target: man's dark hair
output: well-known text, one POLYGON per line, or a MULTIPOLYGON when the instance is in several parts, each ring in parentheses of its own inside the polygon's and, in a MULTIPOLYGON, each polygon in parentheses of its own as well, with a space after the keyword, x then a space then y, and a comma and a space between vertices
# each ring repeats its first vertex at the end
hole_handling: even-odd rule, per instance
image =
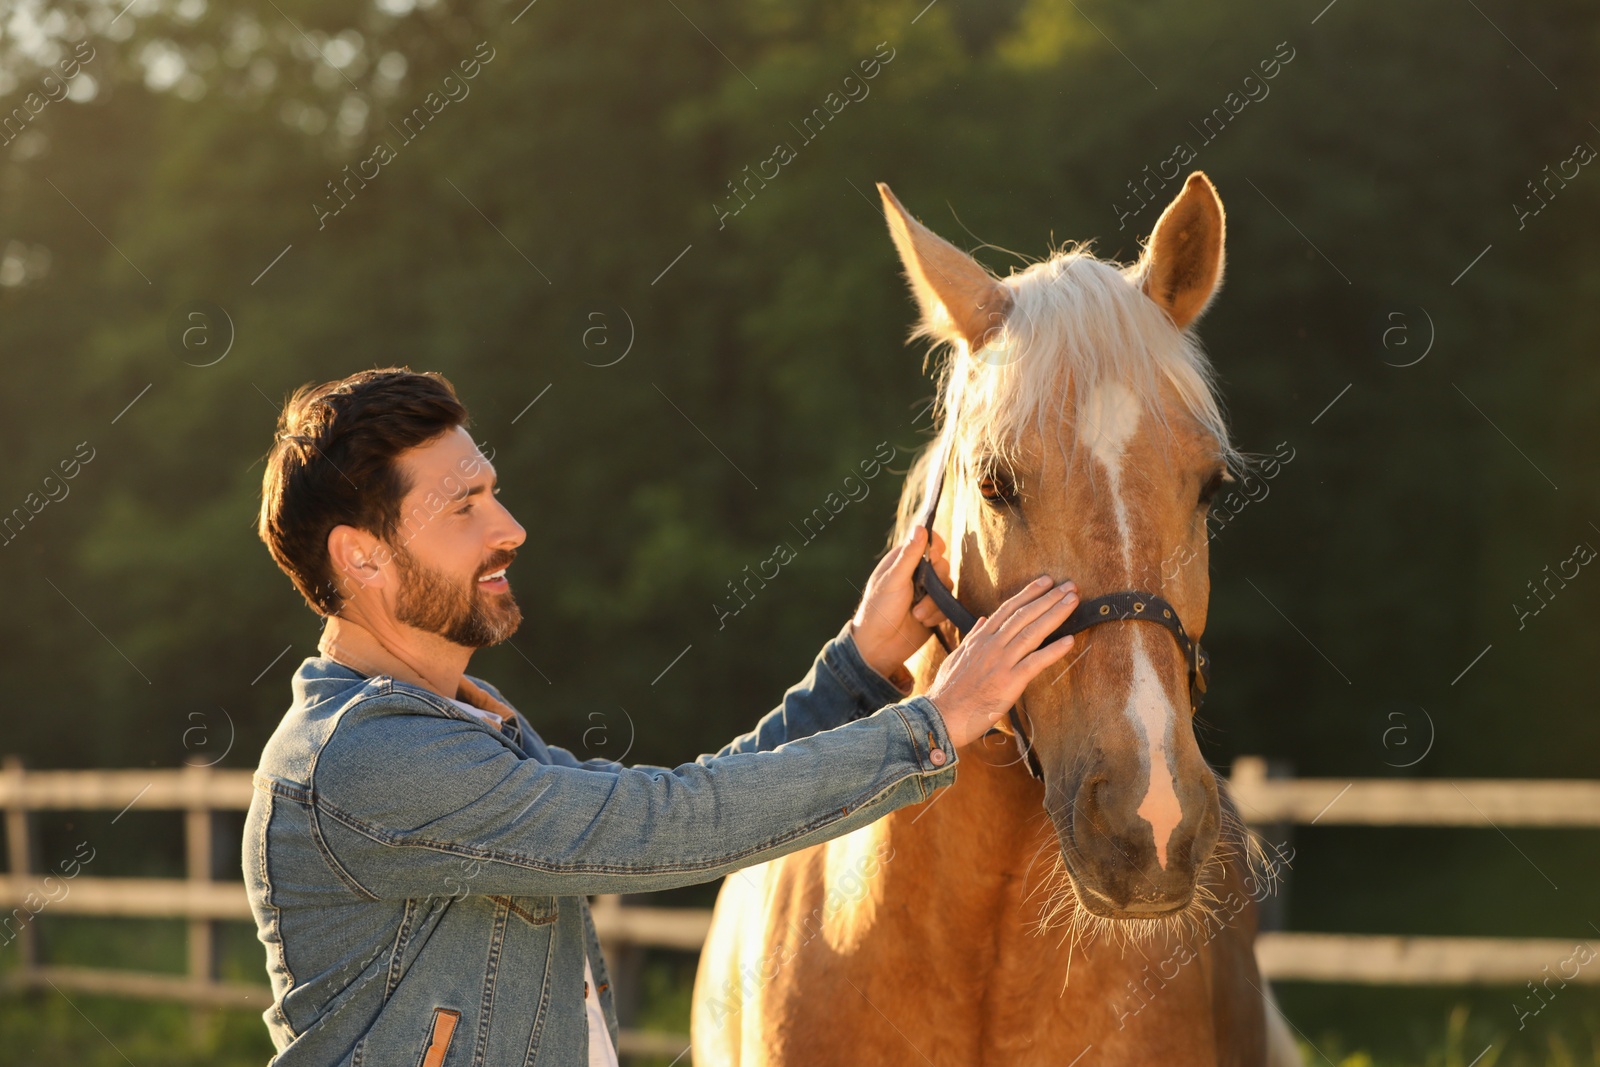
POLYGON ((359 372, 341 380, 302 386, 291 395, 279 417, 276 438, 266 461, 258 532, 278 566, 288 575, 314 611, 331 617, 342 605, 327 547, 328 534, 338 525, 349 525, 390 541, 401 523, 401 502, 412 487, 396 463, 396 456, 471 421, 450 382, 440 374, 392 367, 359 372))

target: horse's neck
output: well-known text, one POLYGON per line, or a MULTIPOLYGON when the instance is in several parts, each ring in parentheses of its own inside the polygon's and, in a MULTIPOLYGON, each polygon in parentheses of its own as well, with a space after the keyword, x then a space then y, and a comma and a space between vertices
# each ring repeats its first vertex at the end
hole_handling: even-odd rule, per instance
MULTIPOLYGON (((905 870, 919 885, 918 894, 948 897, 950 903, 988 909, 1024 899, 1042 885, 1059 858, 1059 845, 1044 808, 1044 787, 1029 774, 1011 737, 995 735, 959 749, 956 782, 925 802, 892 813, 884 819, 895 859, 887 871, 905 870)), ((914 693, 926 693, 946 652, 932 641, 906 665, 914 678, 914 693)))

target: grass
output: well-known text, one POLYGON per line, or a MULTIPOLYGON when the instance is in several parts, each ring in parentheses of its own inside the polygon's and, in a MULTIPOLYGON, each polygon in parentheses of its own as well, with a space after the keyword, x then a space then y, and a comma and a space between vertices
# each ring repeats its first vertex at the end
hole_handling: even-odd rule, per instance
POLYGON ((1600 1067, 1600 987, 1570 985, 1558 992, 1538 1015, 1519 1020, 1518 1007, 1525 1011, 1531 1002, 1526 988, 1411 988, 1286 984, 1274 987, 1283 1011, 1299 1030, 1304 1061, 1312 1067, 1600 1067))

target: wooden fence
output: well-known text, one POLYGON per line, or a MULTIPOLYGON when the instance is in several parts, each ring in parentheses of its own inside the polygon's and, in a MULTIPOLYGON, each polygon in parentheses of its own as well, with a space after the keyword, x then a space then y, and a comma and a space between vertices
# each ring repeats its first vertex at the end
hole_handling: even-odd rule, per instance
MULTIPOLYGON (((1503 831, 1508 828, 1600 828, 1600 780, 1362 780, 1270 778, 1266 761, 1253 756, 1236 760, 1229 781, 1230 791, 1247 823, 1255 827, 1304 825, 1443 826, 1503 831)), ((1520 984, 1565 960, 1582 941, 1599 954, 1600 944, 1585 933, 1574 939, 1324 934, 1270 930, 1258 936, 1257 953, 1264 975, 1270 979, 1395 985, 1520 984)), ((1576 983, 1600 983, 1600 968, 1579 969, 1576 983)))
MULTIPOLYGON (((252 795, 251 772, 194 767, 157 771, 28 771, 9 758, 0 769, 0 810, 4 811, 8 872, 0 878, 0 928, 19 958, 8 979, 12 989, 46 987, 139 998, 175 999, 199 1006, 264 1010, 272 1000, 266 986, 219 980, 217 923, 252 920, 237 868, 219 870, 218 815, 247 809, 252 795), (182 811, 187 877, 180 879, 102 877, 79 870, 68 880, 54 870, 54 889, 36 864, 34 812, 97 810, 182 811), (183 919, 188 925, 187 972, 183 975, 55 966, 41 958, 29 897, 50 915, 183 919)), ((1237 760, 1229 784, 1246 822, 1258 827, 1316 825, 1591 828, 1600 830, 1600 781, 1522 780, 1359 780, 1274 778, 1259 757, 1237 760)), ((1596 940, 1323 934, 1269 930, 1257 942, 1265 976, 1278 980, 1391 984, 1520 984, 1567 957, 1581 940, 1600 953, 1596 940)), ((622 975, 646 947, 698 952, 710 925, 710 910, 623 905, 616 897, 598 897, 592 914, 609 959, 618 958, 622 975)), ((680 1035, 643 1032, 624 1027, 620 1051, 625 1055, 678 1055, 688 1041, 680 1035)), ((1600 983, 1600 968, 1580 970, 1574 982, 1600 983)))

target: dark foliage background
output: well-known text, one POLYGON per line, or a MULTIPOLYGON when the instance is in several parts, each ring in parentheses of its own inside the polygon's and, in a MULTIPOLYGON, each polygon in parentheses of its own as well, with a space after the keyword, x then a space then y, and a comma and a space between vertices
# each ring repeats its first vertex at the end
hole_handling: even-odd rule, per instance
MULTIPOLYGON (((227 747, 224 765, 248 767, 288 702, 287 676, 314 649, 318 626, 252 533, 263 456, 280 399, 297 385, 387 363, 442 370, 460 388, 528 538, 515 579, 528 620, 518 637, 474 660, 556 742, 669 765, 715 748, 771 707, 848 615, 883 544, 904 468, 927 435, 922 355, 902 345, 912 316, 871 183, 886 179, 916 214, 1002 272, 1064 240, 1094 238, 1100 255, 1129 260, 1164 202, 1135 210, 1128 185, 1187 141, 1229 208, 1228 283, 1199 331, 1220 370, 1240 446, 1296 456, 1213 542, 1212 689, 1204 738, 1215 763, 1255 752, 1320 776, 1594 776, 1600 729, 1589 687, 1598 638, 1589 568, 1539 605, 1528 588, 1600 534, 1594 466, 1600 175, 1539 183, 1599 136, 1600 18, 1579 0, 1247 3, 859 0, 621 3, 300 0, 143 0, 16 7, 0 44, 0 106, 12 116, 77 40, 93 48, 68 97, 11 122, 0 137, 0 514, 25 514, 0 540, 0 688, 7 750, 39 767, 168 766, 227 747), (725 628, 713 606, 882 442, 899 457, 725 628), (894 58, 811 142, 793 128, 883 41, 894 58), (493 57, 412 142, 393 127, 485 42, 493 57), (1196 128, 1273 55, 1293 57, 1212 140, 1196 128), (397 155, 335 216, 327 185, 383 140, 397 155), (798 154, 734 216, 728 186, 781 142, 798 154), (235 338, 224 359, 220 318, 202 350, 172 342, 199 299, 224 308, 235 338), (36 515, 44 479, 86 442, 94 458, 36 515)), ((1288 916, 1297 929, 1589 936, 1597 853, 1584 835, 1315 830, 1304 833, 1288 916)), ((1304 988, 1285 1001, 1335 1048, 1442 1040, 1448 1004, 1304 988)), ((1538 1058, 1557 1038, 1516 1034, 1501 996, 1481 1024, 1538 1058)), ((1596 1001, 1574 991, 1576 1038, 1593 1055, 1596 1001)), ((167 835, 133 825, 128 850, 161 853, 167 835)))

